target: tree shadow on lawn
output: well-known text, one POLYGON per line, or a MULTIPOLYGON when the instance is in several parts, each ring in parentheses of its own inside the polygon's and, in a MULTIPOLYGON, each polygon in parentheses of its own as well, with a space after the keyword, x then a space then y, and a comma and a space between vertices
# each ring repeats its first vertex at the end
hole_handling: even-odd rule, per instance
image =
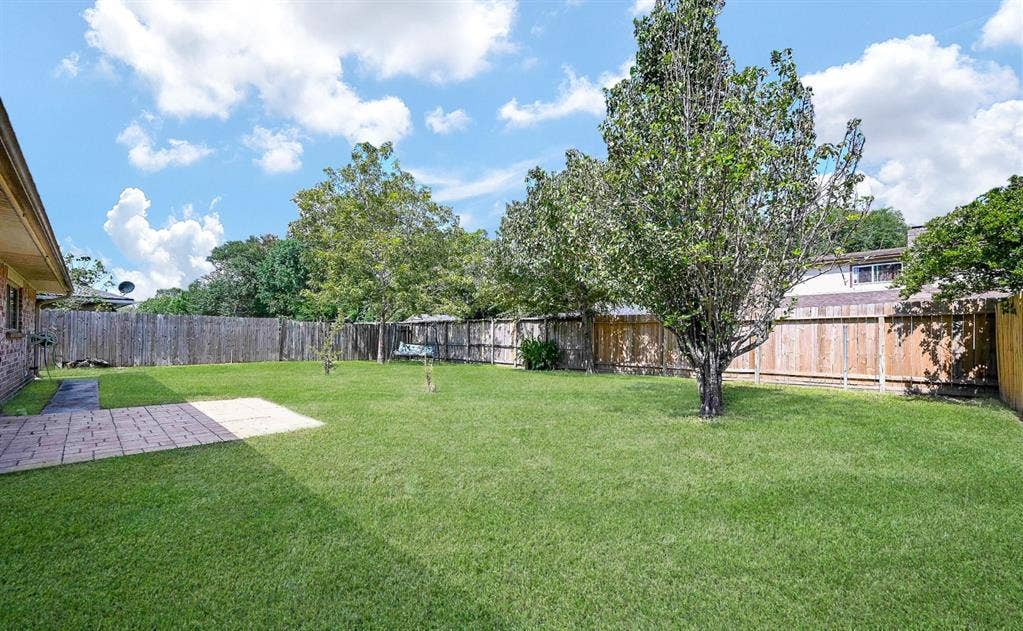
POLYGON ((134 407, 167 403, 187 403, 185 396, 145 372, 134 370, 124 371, 101 372, 87 376, 98 380, 99 388, 100 408, 134 407))
POLYGON ((159 626, 316 627, 508 627, 506 622, 474 600, 473 595, 438 576, 437 572, 359 523, 353 515, 324 501, 252 447, 240 441, 23 472, 0 477, 0 538, 5 542, 0 564, 4 580, 0 595, 0 628, 87 627, 155 628, 159 626))
MULTIPOLYGON (((854 393, 820 388, 786 387, 778 385, 754 385, 737 382, 725 382, 723 389, 725 412, 719 421, 740 420, 775 420, 804 418, 809 419, 828 417, 846 417, 855 412, 849 404, 849 395, 854 393)), ((644 400, 653 402, 659 412, 671 418, 699 418, 700 401, 695 382, 674 378, 659 380, 638 381, 626 387, 631 393, 640 394, 644 400)), ((870 399, 864 398, 866 404, 870 399)))

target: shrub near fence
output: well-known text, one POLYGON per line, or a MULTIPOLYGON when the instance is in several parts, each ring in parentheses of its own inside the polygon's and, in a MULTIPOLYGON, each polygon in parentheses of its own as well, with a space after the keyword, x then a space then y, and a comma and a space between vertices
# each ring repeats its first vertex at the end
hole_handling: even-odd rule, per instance
MULTIPOLYGON (((767 343, 735 360, 725 376, 731 379, 894 391, 932 391, 963 394, 994 390, 998 385, 994 302, 961 303, 946 309, 913 305, 880 304, 797 309, 778 322, 767 343)), ((87 312, 42 311, 41 326, 58 334, 54 357, 62 361, 95 357, 116 366, 137 366, 268 361, 316 360, 330 324, 272 319, 87 312)), ((389 352, 400 342, 436 344, 438 360, 447 361, 519 365, 518 350, 521 340, 531 338, 555 341, 560 349, 562 368, 582 369, 585 341, 578 317, 424 322, 387 326, 385 345, 389 352)), ((595 366, 598 371, 652 374, 687 375, 691 372, 681 359, 674 336, 651 316, 605 316, 596 318, 593 337, 595 366)), ((349 323, 336 329, 334 343, 340 360, 375 360, 378 330, 376 323, 349 323)))

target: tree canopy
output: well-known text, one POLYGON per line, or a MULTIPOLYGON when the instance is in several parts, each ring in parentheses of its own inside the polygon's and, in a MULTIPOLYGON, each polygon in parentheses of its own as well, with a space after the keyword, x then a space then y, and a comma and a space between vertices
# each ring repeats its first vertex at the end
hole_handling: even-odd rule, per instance
POLYGON ((179 315, 193 315, 200 314, 197 308, 192 302, 190 293, 180 288, 157 289, 155 296, 136 304, 136 311, 140 313, 179 315))
POLYGON ((861 218, 850 223, 848 232, 842 239, 841 245, 845 252, 854 252, 902 247, 906 246, 907 240, 908 227, 901 212, 890 207, 873 208, 861 218))
POLYGON ((636 20, 637 56, 629 76, 607 91, 607 117, 602 128, 608 151, 608 180, 615 195, 616 211, 610 214, 605 249, 617 263, 623 297, 654 312, 676 336, 681 353, 699 375, 702 416, 722 414, 721 375, 733 359, 765 341, 778 306, 819 257, 835 251, 847 226, 844 218, 858 213, 854 188, 861 178, 856 172, 864 141, 857 120, 849 122, 845 136, 836 144, 817 144, 810 90, 801 83, 790 51, 773 52, 769 69, 754 67, 737 70, 718 34, 717 21, 723 0, 658 1, 652 13, 636 20))
POLYGON ((450 209, 433 201, 429 189, 417 184, 412 175, 400 168, 389 142, 378 148, 368 142, 354 147, 349 164, 339 169, 327 168, 325 181, 297 193, 294 198, 300 217, 290 225, 290 234, 310 247, 310 260, 315 270, 308 294, 321 304, 334 305, 342 314, 364 309, 362 314, 379 322, 378 362, 385 361, 384 326, 388 321, 432 309, 440 299, 431 289, 436 287, 449 260, 448 243, 457 224, 450 209))
MULTIPOLYGON (((71 253, 67 253, 63 256, 72 284, 72 292, 85 294, 89 288, 106 291, 113 287, 113 277, 101 260, 87 255, 78 255, 71 253)), ((50 308, 69 310, 81 309, 85 304, 92 301, 85 295, 78 296, 72 295, 50 303, 50 308)), ((110 305, 101 301, 95 303, 95 309, 100 310, 113 310, 110 305)))
POLYGON ((230 241, 214 248, 207 259, 214 269, 185 288, 170 288, 159 290, 155 296, 138 304, 138 311, 145 313, 191 314, 249 317, 285 317, 301 319, 317 319, 332 314, 318 312, 312 304, 302 298, 301 293, 308 280, 308 267, 305 262, 305 246, 299 242, 269 234, 230 241))
POLYGON ((598 308, 611 300, 610 282, 601 263, 601 233, 608 203, 602 162, 571 150, 566 156, 566 168, 560 172, 547 172, 538 168, 531 171, 527 179, 527 199, 509 203, 498 234, 499 273, 518 309, 528 313, 553 313, 573 311, 581 315, 585 347, 584 364, 589 372, 593 370, 592 345, 592 320, 598 308))
POLYGON ((440 269, 436 285, 432 290, 440 301, 434 307, 441 313, 463 318, 490 318, 508 312, 512 307, 512 301, 496 272, 496 243, 489 238, 484 230, 466 231, 457 225, 450 233, 447 242, 447 263, 440 269))
POLYGON ((1023 176, 1013 175, 1006 186, 994 188, 973 201, 929 222, 904 256, 904 267, 898 280, 903 296, 908 297, 929 285, 938 285, 937 300, 952 300, 987 291, 1002 291, 1015 293, 1023 291, 1023 176))

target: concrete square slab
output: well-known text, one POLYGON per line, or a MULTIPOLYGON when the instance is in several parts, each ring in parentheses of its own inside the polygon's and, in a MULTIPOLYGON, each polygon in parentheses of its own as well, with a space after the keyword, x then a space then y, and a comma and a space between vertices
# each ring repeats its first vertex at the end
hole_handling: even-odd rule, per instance
POLYGON ((240 398, 231 400, 193 402, 191 405, 239 438, 294 431, 300 429, 322 426, 320 421, 298 414, 282 406, 257 398, 240 398))

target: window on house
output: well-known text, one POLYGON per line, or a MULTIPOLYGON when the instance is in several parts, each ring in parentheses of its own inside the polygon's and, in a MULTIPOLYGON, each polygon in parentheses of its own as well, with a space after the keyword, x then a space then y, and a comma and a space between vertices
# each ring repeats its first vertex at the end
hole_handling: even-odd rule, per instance
POLYGON ((5 325, 8 330, 20 331, 22 323, 22 289, 9 284, 7 286, 5 305, 6 321, 5 325))
POLYGON ((898 275, 902 268, 902 262, 893 262, 868 265, 853 266, 852 271, 853 284, 882 283, 892 282, 898 275))

